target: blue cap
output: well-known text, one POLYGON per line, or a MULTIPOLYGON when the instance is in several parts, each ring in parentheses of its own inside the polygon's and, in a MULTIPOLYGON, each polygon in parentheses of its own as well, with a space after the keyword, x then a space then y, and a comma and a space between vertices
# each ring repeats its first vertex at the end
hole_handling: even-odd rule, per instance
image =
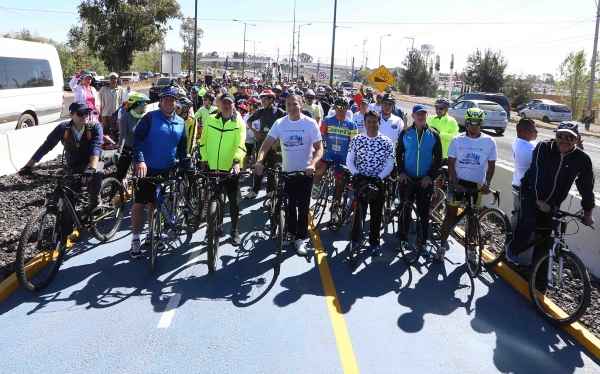
POLYGON ((421 104, 416 104, 418 105, 413 106, 412 113, 414 114, 418 112, 427 112, 427 107, 421 104))
POLYGON ((159 94, 159 98, 166 97, 172 97, 177 98, 178 96, 178 89, 174 87, 170 86, 169 86, 162 89, 159 94))
POLYGON ((87 113, 92 111, 93 110, 86 105, 87 104, 74 102, 69 106, 69 112, 72 113, 87 113))

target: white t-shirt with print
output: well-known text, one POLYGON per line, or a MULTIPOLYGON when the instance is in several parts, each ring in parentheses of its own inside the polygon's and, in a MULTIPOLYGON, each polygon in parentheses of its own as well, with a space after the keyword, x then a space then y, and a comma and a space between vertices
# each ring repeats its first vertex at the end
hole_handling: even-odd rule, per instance
POLYGON ((282 152, 282 166, 284 172, 304 171, 307 168, 313 156, 314 150, 313 144, 322 140, 321 134, 318 126, 315 120, 304 115, 301 115, 300 119, 295 121, 290 120, 288 115, 277 120, 273 125, 268 134, 269 137, 280 141, 282 152))
POLYGON ((364 123, 364 114, 360 112, 356 112, 353 116, 353 122, 356 124, 359 134, 366 134, 366 131, 364 123))
POLYGON ((530 142, 520 138, 516 138, 512 146, 514 165, 515 165, 514 170, 512 184, 514 186, 520 187, 522 178, 531 165, 533 153, 534 149, 537 143, 533 141, 530 142))
POLYGON ((484 184, 488 165, 488 161, 495 161, 497 158, 497 152, 496 143, 494 139, 487 135, 482 133, 478 138, 473 138, 469 137, 465 134, 461 134, 452 141, 449 147, 448 158, 456 158, 455 168, 458 179, 480 184, 484 184))

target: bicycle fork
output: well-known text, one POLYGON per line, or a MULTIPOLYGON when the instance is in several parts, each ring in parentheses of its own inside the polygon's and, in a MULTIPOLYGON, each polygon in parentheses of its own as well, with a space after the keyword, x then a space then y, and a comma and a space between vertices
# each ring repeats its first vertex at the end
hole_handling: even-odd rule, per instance
POLYGON ((552 247, 549 254, 548 258, 547 281, 548 286, 555 288, 555 285, 562 289, 563 285, 563 276, 564 260, 562 256, 558 258, 558 274, 556 278, 552 275, 553 271, 552 271, 556 255, 558 251, 559 243, 555 242, 552 247))

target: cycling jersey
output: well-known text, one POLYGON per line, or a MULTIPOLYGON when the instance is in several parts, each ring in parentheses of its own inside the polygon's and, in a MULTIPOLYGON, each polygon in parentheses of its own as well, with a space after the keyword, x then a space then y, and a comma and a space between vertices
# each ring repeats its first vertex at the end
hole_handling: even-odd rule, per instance
POLYGON ((208 162, 210 170, 230 171, 234 162, 241 163, 246 153, 245 145, 246 131, 246 126, 243 120, 239 114, 234 113, 234 118, 228 119, 224 119, 221 113, 213 116, 209 116, 203 129, 199 144, 201 160, 208 162))
POLYGON ((448 159, 448 151, 450 144, 455 137, 459 134, 459 127, 457 121, 453 117, 446 114, 440 118, 436 116, 431 116, 427 118, 427 122, 430 127, 438 131, 441 140, 443 157, 444 159, 448 159))
POLYGON ((346 120, 340 121, 334 116, 332 117, 328 117, 322 122, 321 131, 325 145, 325 153, 323 159, 326 161, 332 161, 341 164, 345 164, 346 157, 351 139, 359 133, 356 126, 352 121, 346 120))
POLYGON ((207 107, 203 106, 194 114, 194 118, 198 120, 201 120, 202 126, 205 123, 208 116, 216 114, 218 112, 218 108, 215 106, 210 106, 210 108, 205 108, 207 107))
POLYGON ((400 134, 396 152, 398 172, 407 174, 409 177, 418 178, 426 176, 434 178, 441 166, 442 152, 440 137, 437 132, 425 127, 420 137, 415 126, 409 128, 401 132, 400 134))
POLYGON ((167 170, 174 166, 176 159, 182 159, 186 157, 187 138, 183 119, 174 113, 169 117, 165 116, 163 112, 159 110, 155 110, 148 113, 141 119, 136 128, 134 134, 134 159, 136 163, 144 162, 151 171, 150 173, 167 170))

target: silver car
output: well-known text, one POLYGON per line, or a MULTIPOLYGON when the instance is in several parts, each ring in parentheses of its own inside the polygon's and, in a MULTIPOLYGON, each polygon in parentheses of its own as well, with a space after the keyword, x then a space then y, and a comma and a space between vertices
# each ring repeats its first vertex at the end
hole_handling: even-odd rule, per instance
POLYGON ((521 110, 518 114, 523 118, 528 118, 541 120, 545 122, 555 122, 570 121, 572 118, 572 111, 565 105, 547 100, 543 100, 521 110))
POLYGON ((494 102, 482 100, 463 100, 456 103, 449 108, 449 114, 455 118, 462 130, 465 126, 465 115, 467 110, 475 107, 485 111, 485 118, 481 129, 492 129, 499 135, 503 134, 508 124, 507 113, 500 105, 494 102))

